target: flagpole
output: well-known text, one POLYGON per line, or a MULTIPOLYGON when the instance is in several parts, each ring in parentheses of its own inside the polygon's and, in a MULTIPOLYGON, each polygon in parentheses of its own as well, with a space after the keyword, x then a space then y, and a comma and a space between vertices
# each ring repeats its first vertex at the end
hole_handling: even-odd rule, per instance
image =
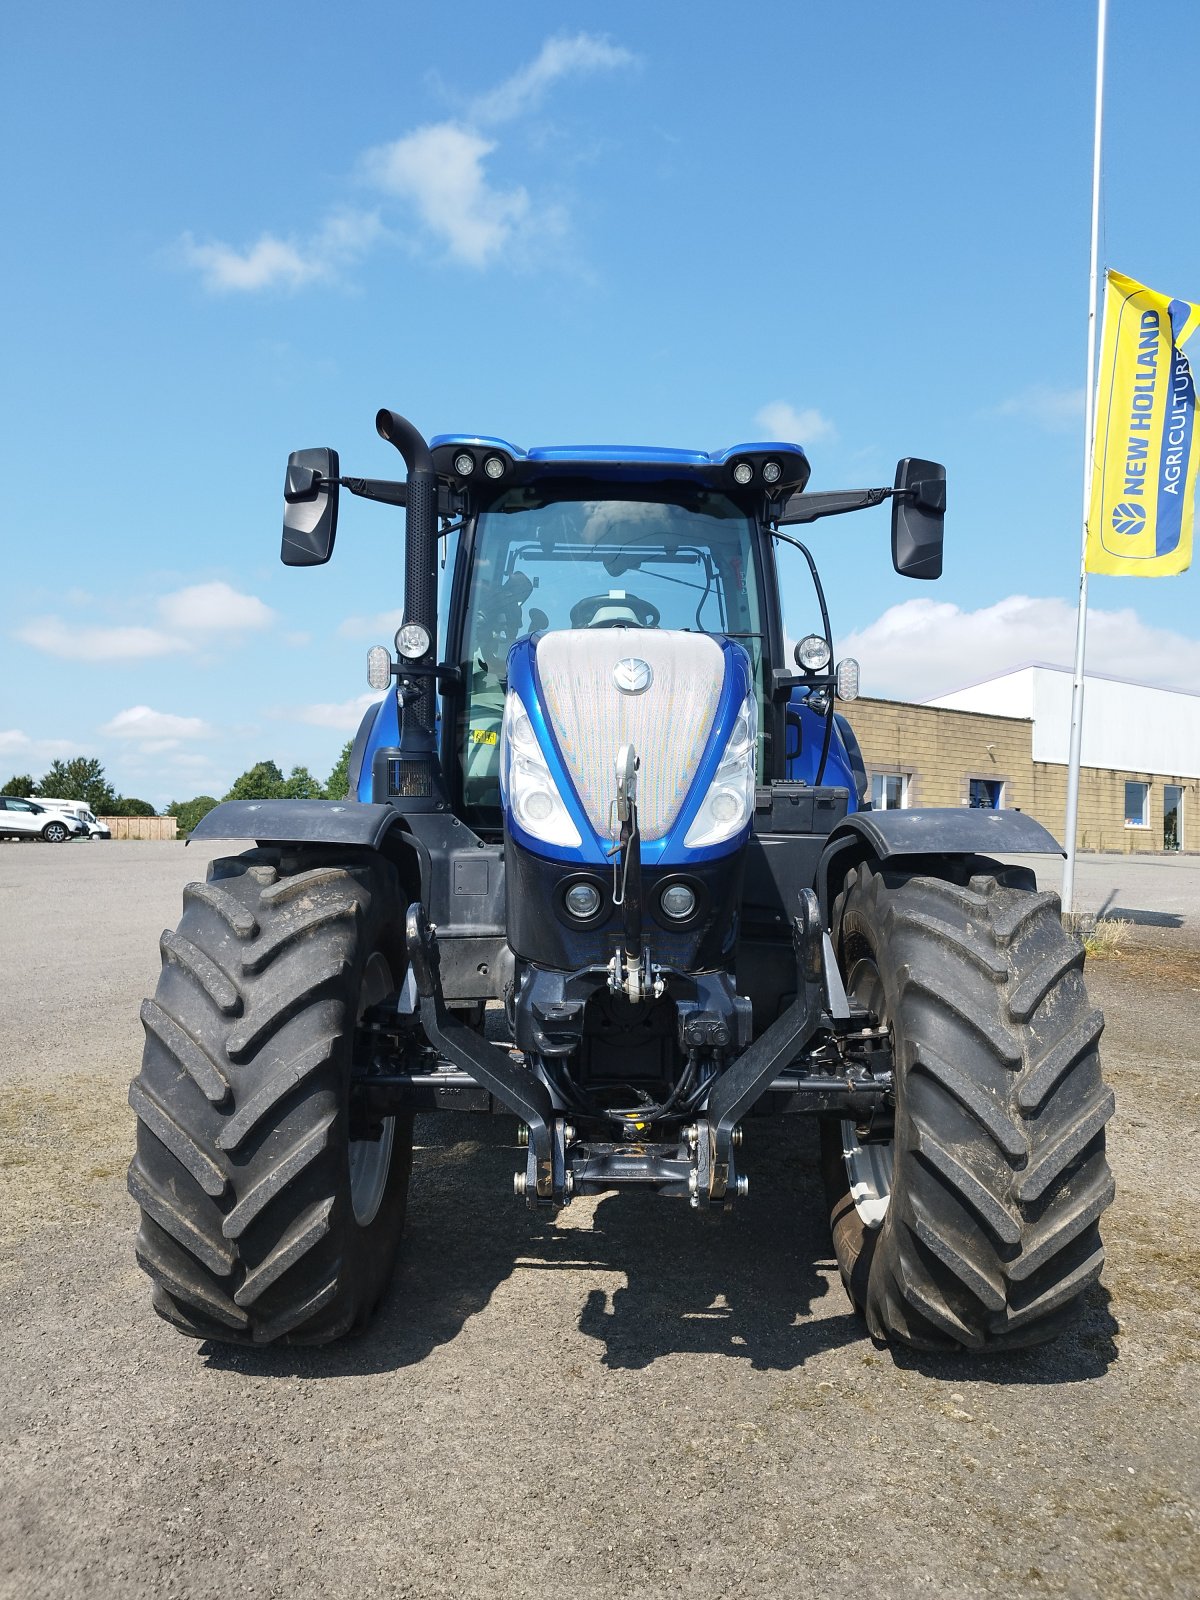
POLYGON ((1086 383, 1083 505, 1076 645, 1072 693, 1065 831, 1066 855, 1062 884, 1062 909, 1065 915, 1073 912, 1086 644, 1088 577, 1086 566, 1088 518, 1093 462, 1099 226, 1105 49, 1108 0, 1098 0, 1095 110, 1091 226, 1089 304, 1086 383))

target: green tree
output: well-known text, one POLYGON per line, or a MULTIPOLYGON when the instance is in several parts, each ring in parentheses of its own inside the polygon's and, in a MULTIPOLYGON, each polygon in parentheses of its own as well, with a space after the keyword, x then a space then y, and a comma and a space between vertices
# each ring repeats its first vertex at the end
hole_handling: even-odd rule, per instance
POLYGON ((147 817, 156 815, 155 809, 150 803, 135 797, 122 797, 118 796, 109 815, 129 817, 147 817))
POLYGON ((331 799, 340 800, 347 798, 349 791, 349 763, 353 740, 347 740, 325 786, 327 796, 331 799))
POLYGON ((96 758, 78 756, 66 761, 56 759, 37 787, 40 794, 58 799, 66 799, 85 802, 95 814, 112 814, 112 807, 117 797, 105 776, 102 763, 96 758))
POLYGON ((305 765, 294 766, 283 786, 283 797, 291 799, 321 799, 325 797, 325 792, 320 782, 309 771, 305 765))
POLYGON ((228 800, 251 800, 283 798, 286 781, 280 768, 274 761, 269 760, 258 763, 240 775, 224 798, 228 800))
POLYGON ((34 780, 31 774, 17 774, 10 778, 0 789, 0 796, 30 797, 36 793, 34 780))
POLYGON ((185 836, 192 832, 204 815, 218 804, 217 798, 207 795, 201 795, 187 801, 173 801, 167 806, 165 815, 176 817, 178 835, 185 836))

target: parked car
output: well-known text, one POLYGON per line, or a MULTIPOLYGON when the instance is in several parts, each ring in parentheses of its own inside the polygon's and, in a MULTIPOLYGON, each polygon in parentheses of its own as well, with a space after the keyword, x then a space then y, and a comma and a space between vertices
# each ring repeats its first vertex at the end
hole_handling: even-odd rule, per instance
POLYGON ((85 802, 41 796, 36 803, 61 814, 74 817, 84 825, 84 838, 109 840, 112 836, 109 828, 99 820, 85 802))
POLYGON ((87 835, 86 826, 78 817, 53 809, 40 800, 11 797, 0 797, 0 837, 40 837, 50 843, 60 843, 87 835))

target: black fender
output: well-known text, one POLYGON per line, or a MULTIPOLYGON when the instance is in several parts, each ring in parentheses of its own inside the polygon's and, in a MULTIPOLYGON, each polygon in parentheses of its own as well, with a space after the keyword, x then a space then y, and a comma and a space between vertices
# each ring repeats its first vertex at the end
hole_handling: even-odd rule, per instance
POLYGON ((259 843, 314 843, 361 846, 378 850, 391 828, 401 820, 398 812, 391 806, 353 801, 268 799, 223 801, 206 814, 191 833, 190 838, 226 838, 253 839, 259 843))
POLYGON ((188 840, 231 838, 265 844, 323 845, 334 848, 367 848, 378 852, 400 867, 407 893, 428 899, 430 871, 429 852, 405 825, 405 818, 394 806, 354 801, 270 799, 224 801, 208 812, 191 833, 188 840))
POLYGON ((1066 854, 1055 838, 1036 820, 1020 811, 973 808, 918 808, 857 812, 833 828, 818 865, 816 885, 825 926, 829 926, 830 908, 847 872, 864 860, 885 861, 898 858, 991 856, 997 854, 1066 854))

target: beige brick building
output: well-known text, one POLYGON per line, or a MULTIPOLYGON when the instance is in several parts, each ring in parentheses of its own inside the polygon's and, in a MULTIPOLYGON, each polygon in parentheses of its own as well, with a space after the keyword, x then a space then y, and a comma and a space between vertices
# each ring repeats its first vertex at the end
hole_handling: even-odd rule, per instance
MULTIPOLYGON (((1061 841, 1064 827, 1067 769, 1065 762, 1035 759, 1035 719, 972 710, 863 698, 844 708, 861 744, 876 806, 998 806, 1030 813, 1061 841)), ((1081 851, 1129 852, 1200 851, 1200 780, 1188 751, 1191 774, 1142 768, 1082 766, 1077 847, 1081 851)))

